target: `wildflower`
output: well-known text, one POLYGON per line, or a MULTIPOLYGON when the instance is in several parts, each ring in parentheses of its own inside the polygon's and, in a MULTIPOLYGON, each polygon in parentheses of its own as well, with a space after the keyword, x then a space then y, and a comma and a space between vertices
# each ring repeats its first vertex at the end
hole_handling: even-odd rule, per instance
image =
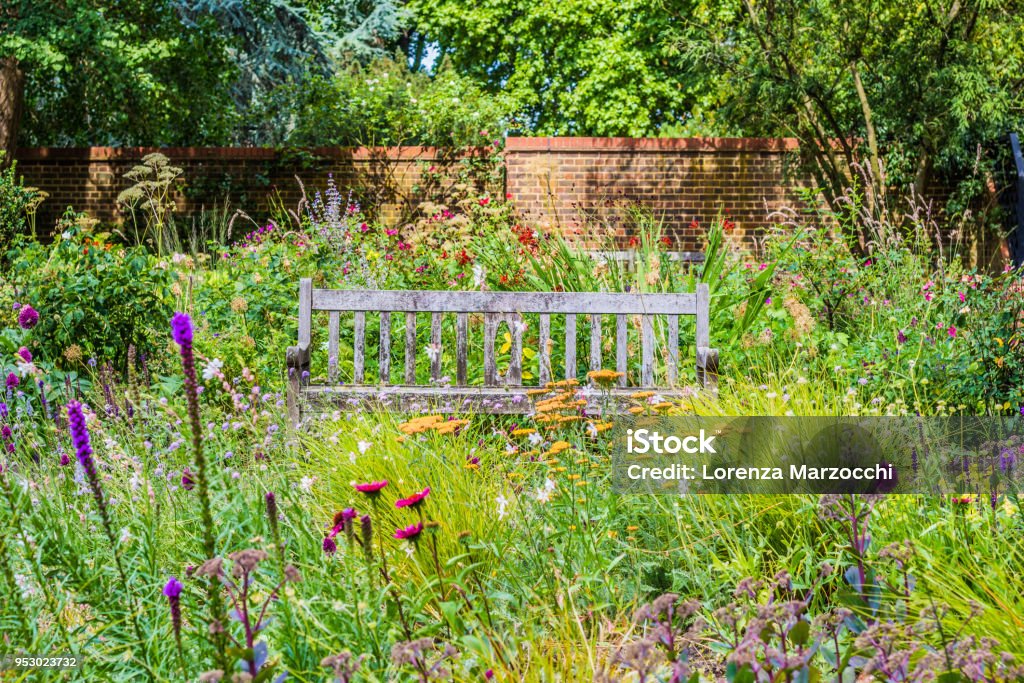
POLYGON ((351 525, 347 524, 359 515, 354 508, 346 508, 336 513, 333 518, 332 522, 333 526, 330 533, 331 538, 335 536, 342 531, 350 530, 351 525))
POLYGON ((26 330, 34 328, 37 324, 39 320, 39 315, 37 311, 26 303, 20 310, 18 318, 19 325, 21 328, 26 330))
POLYGON ((503 520, 507 515, 507 507, 509 502, 503 494, 498 496, 495 500, 497 504, 497 512, 499 520, 503 520))
POLYGON ((353 484, 353 487, 359 492, 363 493, 372 498, 377 497, 388 484, 388 480, 382 480, 380 481, 370 482, 359 484, 353 484))
POLYGON ((602 369, 588 372, 587 377, 599 385, 606 387, 610 386, 617 380, 623 377, 623 373, 606 369, 602 369))
POLYGON ((17 375, 12 372, 8 374, 5 383, 7 390, 12 390, 20 384, 20 380, 17 375))
POLYGON ((181 479, 181 487, 187 491, 193 490, 195 483, 188 468, 185 468, 182 474, 181 479))
POLYGON ((395 530, 394 538, 401 540, 407 540, 415 542, 424 529, 424 526, 422 522, 418 522, 407 527, 395 530))
POLYGON ((955 338, 957 335, 957 330, 955 326, 951 325, 947 328, 947 332, 950 338, 955 338))
POLYGON ((326 536, 323 540, 322 547, 323 551, 326 555, 330 555, 334 554, 337 550, 337 546, 335 542, 331 536, 326 536))
POLYGON ((32 362, 33 358, 32 354, 27 347, 23 346, 16 351, 15 356, 20 359, 22 363, 28 364, 32 362))
POLYGON ((903 331, 904 330, 898 330, 897 337, 897 344, 903 344, 907 341, 907 337, 903 331))
POLYGON ((202 372, 202 376, 205 381, 210 381, 217 377, 218 377, 223 366, 223 361, 218 358, 216 358, 209 361, 204 367, 202 372))
POLYGON ((181 615, 180 596, 183 590, 183 585, 176 577, 171 576, 163 588, 163 595, 168 598, 175 638, 178 644, 179 650, 181 649, 181 628, 182 622, 181 615))
POLYGON ((64 358, 70 363, 75 364, 82 362, 83 354, 81 347, 77 344, 73 344, 65 349, 63 353, 64 358))
POLYGON ((403 508, 407 507, 414 508, 418 507, 426 498, 430 492, 430 488, 428 487, 422 491, 411 495, 405 498, 399 499, 395 504, 395 508, 403 508))

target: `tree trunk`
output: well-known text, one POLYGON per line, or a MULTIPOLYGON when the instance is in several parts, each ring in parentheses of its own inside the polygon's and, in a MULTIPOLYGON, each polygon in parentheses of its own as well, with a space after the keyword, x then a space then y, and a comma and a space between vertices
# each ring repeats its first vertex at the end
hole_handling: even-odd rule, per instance
POLYGON ((0 60, 0 151, 6 152, 0 160, 0 167, 6 167, 13 160, 22 113, 24 90, 24 73, 15 57, 5 57, 0 60))

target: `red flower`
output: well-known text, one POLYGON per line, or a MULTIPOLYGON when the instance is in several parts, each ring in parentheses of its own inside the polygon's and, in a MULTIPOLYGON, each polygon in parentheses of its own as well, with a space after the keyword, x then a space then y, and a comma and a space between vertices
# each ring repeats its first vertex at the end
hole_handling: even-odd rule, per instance
POLYGON ((668 236, 664 236, 666 237, 662 237, 660 241, 661 241, 664 246, 668 247, 672 246, 672 238, 668 236))
POLYGON ((629 239, 628 244, 629 248, 634 248, 638 246, 639 242, 638 238, 634 236, 629 239))
POLYGON ((507 284, 509 283, 509 279, 507 275, 504 274, 500 276, 499 281, 502 284, 507 284))
POLYGON ((698 221, 697 219, 693 219, 689 224, 689 228, 692 230, 699 230, 700 226, 698 221))
POLYGON ((415 508, 420 505, 430 493, 430 488, 428 487, 419 493, 415 493, 405 498, 397 500, 394 507, 398 508, 411 507, 415 508))
POLYGON ((373 496, 379 495, 383 488, 385 488, 388 484, 387 480, 378 481, 359 484, 353 484, 354 488, 358 491, 372 497, 373 496))
POLYGON ((730 232, 735 229, 735 223, 729 219, 725 219, 722 224, 723 230, 726 232, 730 232))
POLYGON ((460 266, 464 266, 468 264, 472 261, 472 257, 467 253, 465 249, 462 249, 460 253, 457 256, 457 261, 460 266))
POLYGON ((400 540, 406 540, 415 541, 422 532, 424 528, 423 523, 419 522, 404 528, 396 529, 393 537, 400 540))

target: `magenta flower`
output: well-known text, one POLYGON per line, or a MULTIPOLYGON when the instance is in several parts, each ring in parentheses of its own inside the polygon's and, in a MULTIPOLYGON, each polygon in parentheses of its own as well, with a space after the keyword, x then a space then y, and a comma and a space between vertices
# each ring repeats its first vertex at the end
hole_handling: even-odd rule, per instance
POLYGON ((337 551, 337 546, 331 535, 324 538, 322 545, 323 552, 328 555, 331 555, 337 551))
POLYGON ((957 330, 955 326, 951 325, 950 325, 947 330, 949 337, 954 338, 957 336, 957 330))
POLYGON ((394 538, 402 540, 416 541, 424 528, 422 521, 412 525, 396 530, 394 534, 394 538))
POLYGON ((181 628, 182 622, 181 613, 180 596, 183 590, 183 584, 172 575, 163 588, 163 595, 168 598, 172 621, 172 625, 177 643, 180 651, 181 645, 181 628))
POLYGON ((355 519, 358 515, 354 508, 347 508, 340 511, 335 514, 332 521, 333 526, 329 534, 332 538, 342 531, 345 531, 348 524, 351 520, 355 519))
POLYGON ((898 344, 902 344, 906 342, 907 341, 907 337, 902 330, 899 330, 897 336, 897 342, 898 344))
POLYGON ((19 348, 15 355, 19 358, 25 363, 32 363, 33 356, 27 347, 23 347, 19 348))
POLYGON ((403 508, 407 507, 416 508, 426 499, 430 492, 430 488, 428 487, 422 491, 402 499, 399 499, 395 504, 396 508, 403 508))
POLYGON ((185 468, 182 474, 181 479, 181 486, 187 491, 193 490, 195 483, 188 468, 185 468))
POLYGON ((26 303, 20 310, 18 320, 20 327, 27 330, 35 327, 39 320, 39 315, 37 311, 26 303))
POLYGON ((354 488, 358 491, 372 497, 379 495, 383 488, 385 488, 388 484, 388 480, 382 480, 380 481, 370 482, 359 484, 353 484, 354 488))
POLYGON ((19 378, 12 371, 7 377, 5 383, 7 389, 12 390, 20 384, 19 378))

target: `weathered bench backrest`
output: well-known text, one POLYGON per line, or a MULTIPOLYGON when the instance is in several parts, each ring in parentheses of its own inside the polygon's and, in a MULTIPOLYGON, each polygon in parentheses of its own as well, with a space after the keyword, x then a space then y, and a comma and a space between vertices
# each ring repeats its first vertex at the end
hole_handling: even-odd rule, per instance
POLYGON ((718 353, 710 349, 708 285, 699 283, 695 294, 433 291, 330 290, 313 288, 310 278, 300 280, 298 351, 308 361, 314 311, 328 311, 328 380, 337 381, 341 312, 354 312, 353 383, 366 384, 366 312, 379 312, 379 384, 391 384, 391 313, 405 314, 405 385, 416 384, 416 315, 430 313, 430 381, 437 384, 442 374, 442 321, 444 314, 456 315, 456 384, 467 385, 467 355, 470 314, 481 314, 484 319, 484 386, 521 386, 523 382, 522 356, 524 327, 522 313, 539 314, 539 385, 551 381, 551 315, 565 315, 564 374, 566 379, 577 378, 577 315, 590 316, 590 370, 602 369, 602 315, 615 315, 615 369, 622 374, 618 384, 624 388, 628 382, 627 328, 630 316, 641 316, 641 386, 654 386, 655 362, 654 315, 665 315, 668 356, 666 366, 667 387, 676 385, 679 379, 679 315, 696 316, 697 379, 704 386, 714 381, 718 353), (511 338, 511 359, 506 373, 498 375, 495 348, 499 326, 506 322, 511 338))

